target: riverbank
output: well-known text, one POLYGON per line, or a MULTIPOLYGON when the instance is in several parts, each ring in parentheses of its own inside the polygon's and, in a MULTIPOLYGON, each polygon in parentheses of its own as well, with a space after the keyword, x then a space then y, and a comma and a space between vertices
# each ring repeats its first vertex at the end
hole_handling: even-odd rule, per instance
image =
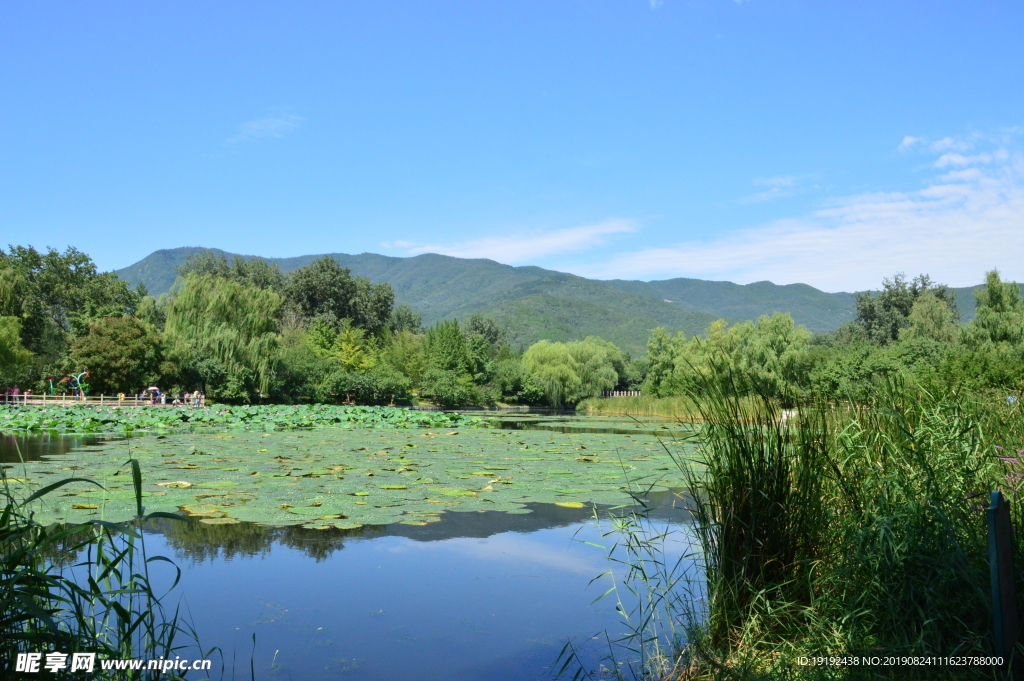
POLYGON ((700 411, 696 404, 689 398, 682 396, 664 397, 658 398, 646 396, 624 397, 590 398, 579 403, 576 408, 577 412, 592 415, 609 415, 654 416, 685 420, 695 420, 700 418, 700 411))

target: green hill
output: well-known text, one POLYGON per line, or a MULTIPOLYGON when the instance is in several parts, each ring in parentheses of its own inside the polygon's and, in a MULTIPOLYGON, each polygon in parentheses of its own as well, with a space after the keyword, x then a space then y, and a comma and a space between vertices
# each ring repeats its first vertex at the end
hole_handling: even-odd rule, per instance
MULTIPOLYGON (((660 326, 694 335, 704 330, 717 317, 708 313, 682 309, 669 303, 621 290, 607 283, 535 267, 514 267, 483 259, 462 259, 430 253, 410 258, 396 258, 372 254, 330 254, 357 275, 392 284, 398 304, 408 304, 422 314, 426 324, 476 313, 491 314, 509 328, 514 344, 527 345, 543 338, 554 340, 575 340, 590 335, 601 335, 634 354, 643 354, 650 329, 660 326)), ((197 248, 181 248, 156 252, 137 263, 116 273, 134 286, 143 282, 154 296, 168 291, 174 280, 174 267, 183 263, 188 255, 203 251, 197 248)), ((268 258, 287 272, 306 265, 321 255, 281 259, 268 258)), ((220 251, 213 251, 219 255, 234 256, 220 251)))
MULTIPOLYGON (((463 259, 434 254, 402 258, 366 253, 357 255, 329 254, 357 275, 392 284, 398 304, 408 304, 422 314, 426 324, 476 313, 490 314, 508 327, 516 344, 525 345, 543 338, 565 341, 598 334, 634 354, 643 354, 649 329, 660 326, 692 335, 702 332, 714 319, 745 320, 776 312, 787 312, 813 332, 829 331, 856 317, 852 293, 826 293, 805 284, 776 285, 768 281, 742 285, 726 282, 680 278, 648 282, 619 280, 601 281, 531 266, 515 267, 484 259, 463 259)), ((157 251, 116 274, 133 285, 144 284, 153 296, 169 291, 176 277, 175 267, 184 263, 188 255, 206 250, 231 258, 233 254, 215 249, 189 247, 157 251)), ((973 287, 956 289, 959 308, 966 322, 974 316, 973 287)), ((309 255, 290 258, 267 258, 285 271, 295 270, 322 256, 309 255)))
POLYGON ((744 285, 725 282, 679 278, 650 282, 613 280, 607 283, 637 295, 660 299, 685 309, 733 319, 754 319, 763 314, 787 312, 813 332, 829 331, 856 317, 853 295, 846 293, 826 293, 805 284, 778 285, 765 281, 744 285))

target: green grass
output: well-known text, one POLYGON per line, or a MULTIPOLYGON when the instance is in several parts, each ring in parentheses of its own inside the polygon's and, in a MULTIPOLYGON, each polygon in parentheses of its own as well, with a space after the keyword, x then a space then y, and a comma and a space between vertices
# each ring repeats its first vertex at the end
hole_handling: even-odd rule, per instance
POLYGON ((99 519, 78 525, 51 525, 38 522, 28 506, 72 484, 70 479, 48 484, 20 503, 11 492, 8 483, 3 486, 4 507, 0 517, 0 674, 4 679, 37 678, 42 674, 19 674, 13 670, 18 653, 49 652, 76 653, 96 654, 94 678, 117 679, 183 679, 173 671, 163 674, 156 670, 101 672, 100 660, 111 659, 174 657, 195 646, 195 638, 176 611, 166 610, 148 571, 151 563, 168 559, 147 554, 141 528, 145 521, 168 514, 143 514, 140 470, 135 460, 126 469, 134 484, 135 513, 131 522, 118 524, 99 519))
POLYGON ((710 388, 702 394, 705 445, 698 458, 705 467, 701 476, 691 476, 708 589, 708 615, 686 653, 689 678, 740 679, 899 678, 973 679, 994 678, 991 668, 956 667, 906 668, 892 667, 826 669, 798 666, 796 659, 808 655, 859 655, 940 656, 993 654, 986 527, 983 506, 991 489, 1001 488, 1010 496, 1019 523, 1022 503, 1009 484, 995 445, 1017 447, 1023 437, 1019 411, 988 395, 936 394, 894 380, 867 405, 805 404, 786 422, 771 400, 743 404, 731 390, 710 388))
POLYGON ((687 396, 679 396, 656 398, 642 395, 637 397, 588 398, 577 405, 576 411, 593 415, 624 415, 642 417, 664 417, 687 421, 698 420, 701 416, 699 405, 687 396))

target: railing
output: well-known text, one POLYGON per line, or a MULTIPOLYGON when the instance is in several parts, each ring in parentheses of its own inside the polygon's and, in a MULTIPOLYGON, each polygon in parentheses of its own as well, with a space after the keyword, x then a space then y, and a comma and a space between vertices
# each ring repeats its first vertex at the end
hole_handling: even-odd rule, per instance
MULTIPOLYGON (((114 406, 119 407, 137 407, 154 406, 161 407, 184 406, 194 406, 192 399, 179 405, 173 405, 171 401, 161 402, 159 397, 155 400, 150 397, 97 395, 91 396, 32 394, 22 394, 16 395, 0 394, 0 404, 69 406, 82 405, 114 406)), ((200 398, 199 406, 205 406, 205 398, 200 398)))
POLYGON ((641 391, 637 390, 635 391, 606 391, 602 393, 602 397, 641 397, 641 391))

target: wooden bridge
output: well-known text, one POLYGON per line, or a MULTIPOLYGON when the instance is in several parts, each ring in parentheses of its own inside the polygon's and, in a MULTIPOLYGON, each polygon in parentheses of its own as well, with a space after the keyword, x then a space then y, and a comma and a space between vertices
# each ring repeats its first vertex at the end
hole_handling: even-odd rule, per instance
MULTIPOLYGON (((187 403, 174 406, 171 402, 161 403, 158 397, 155 401, 152 397, 122 396, 108 396, 104 395, 92 396, 29 394, 12 395, 6 394, 0 394, 0 404, 42 406, 46 405, 59 406, 75 406, 80 405, 122 407, 153 407, 194 406, 190 397, 187 403)), ((200 406, 205 406, 205 397, 200 399, 200 406)))

